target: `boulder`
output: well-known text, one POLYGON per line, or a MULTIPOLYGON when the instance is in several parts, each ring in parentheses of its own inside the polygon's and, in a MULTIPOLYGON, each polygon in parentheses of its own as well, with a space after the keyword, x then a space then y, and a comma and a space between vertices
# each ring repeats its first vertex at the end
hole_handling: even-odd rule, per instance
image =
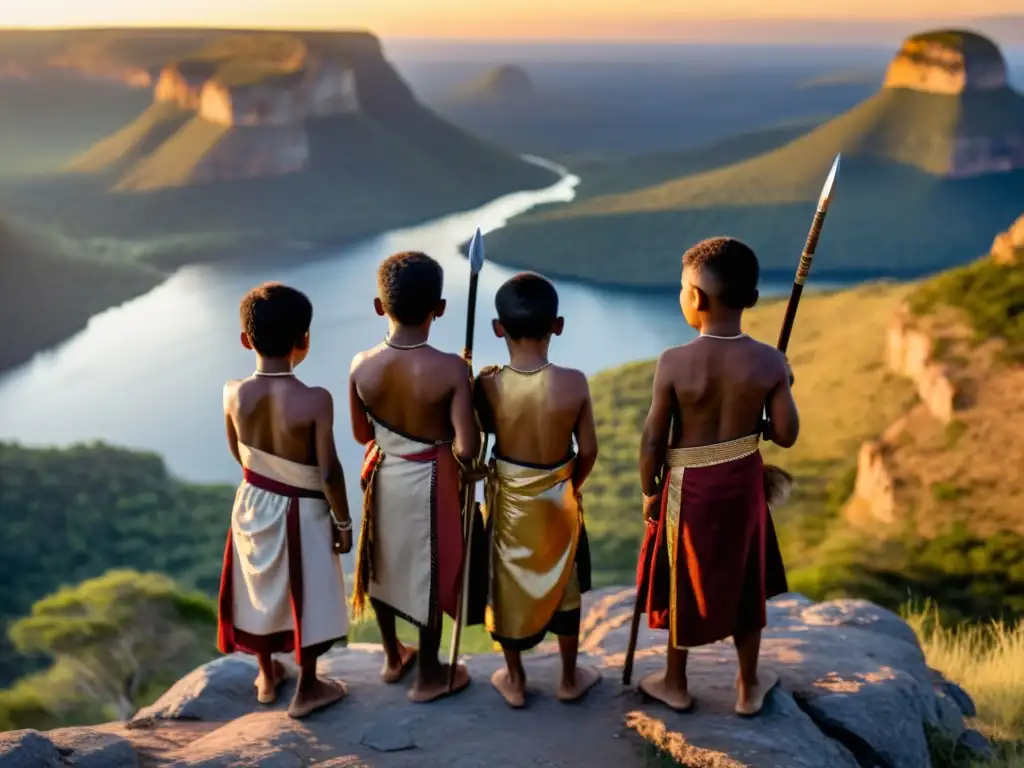
POLYGON ((35 730, 20 730, 0 734, 0 768, 66 768, 71 764, 64 757, 52 740, 35 730))
POLYGON ((76 727, 55 730, 48 733, 49 737, 75 768, 136 768, 140 765, 139 756, 131 742, 119 735, 96 728, 76 727))
MULTIPOLYGON (((219 721, 233 720, 255 710, 254 687, 258 667, 254 658, 240 653, 220 658, 195 670, 180 680, 153 704, 140 710, 130 721, 129 726, 143 726, 154 720, 186 720, 219 721)), ((279 701, 285 701, 294 689, 294 682, 290 681, 283 687, 279 701)))
POLYGON ((950 681, 943 680, 940 685, 940 689, 942 694, 954 702, 958 707, 963 717, 973 718, 977 716, 977 710, 973 700, 967 692, 957 684, 950 681))
MULTIPOLYGON (((845 600, 816 604, 801 595, 784 595, 770 602, 762 646, 762 665, 777 672, 782 680, 759 717, 748 720, 734 716, 736 663, 732 643, 721 642, 690 652, 688 675, 697 708, 684 716, 646 700, 620 683, 634 597, 633 589, 609 588, 586 595, 581 636, 581 662, 600 668, 604 679, 584 701, 568 707, 555 699, 560 664, 556 645, 548 642, 526 657, 529 700, 524 711, 509 710, 488 682, 503 662, 498 654, 488 653, 466 658, 474 682, 464 694, 426 706, 413 705, 406 697, 409 682, 383 686, 378 675, 384 657, 379 646, 357 645, 331 651, 321 659, 320 674, 347 680, 350 697, 302 721, 290 720, 283 710, 294 688, 291 682, 274 705, 263 707, 254 698, 255 663, 243 656, 228 656, 195 670, 135 717, 125 734, 145 756, 142 737, 177 734, 177 741, 159 756, 160 764, 171 766, 374 766, 378 768, 452 764, 467 768, 510 768, 521 766, 646 766, 652 744, 687 765, 746 766, 753 768, 855 768, 862 765, 896 768, 930 767, 928 729, 940 729, 953 749, 981 754, 981 743, 964 728, 962 702, 926 664, 914 633, 897 615, 863 600, 845 600)), ((664 665, 665 634, 640 627, 634 682, 664 665)))
POLYGON ((990 760, 994 754, 991 746, 987 738, 977 730, 971 729, 967 729, 961 736, 957 742, 957 753, 969 759, 980 760, 990 760))

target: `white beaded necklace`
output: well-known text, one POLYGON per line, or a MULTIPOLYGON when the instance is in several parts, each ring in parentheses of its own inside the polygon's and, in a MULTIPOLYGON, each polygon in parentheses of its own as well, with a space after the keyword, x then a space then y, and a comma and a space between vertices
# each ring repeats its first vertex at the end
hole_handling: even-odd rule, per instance
POLYGON ((391 341, 390 336, 387 336, 383 342, 389 347, 396 350, 404 351, 416 349, 424 347, 428 345, 428 341, 426 340, 416 344, 410 345, 400 345, 391 341))
POLYGON ((550 366, 552 362, 548 362, 534 369, 528 370, 522 370, 510 365, 505 366, 506 368, 522 375, 533 375, 542 371, 550 366))
POLYGON ((741 333, 737 335, 729 336, 723 336, 705 333, 701 333, 698 338, 705 338, 721 340, 736 340, 743 339, 748 337, 746 333, 741 333))
POLYGON ((254 377, 272 378, 291 377, 295 375, 293 371, 279 372, 268 372, 257 370, 252 373, 254 377))

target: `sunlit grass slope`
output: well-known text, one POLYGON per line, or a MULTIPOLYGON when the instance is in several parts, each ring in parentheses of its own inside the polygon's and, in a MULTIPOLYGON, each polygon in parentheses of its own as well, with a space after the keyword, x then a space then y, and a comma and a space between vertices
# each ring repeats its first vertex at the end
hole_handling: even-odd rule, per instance
POLYGON ((115 133, 103 139, 83 154, 71 161, 67 167, 68 171, 88 173, 103 171, 143 157, 155 150, 188 122, 195 115, 172 104, 164 102, 151 104, 136 120, 115 133))

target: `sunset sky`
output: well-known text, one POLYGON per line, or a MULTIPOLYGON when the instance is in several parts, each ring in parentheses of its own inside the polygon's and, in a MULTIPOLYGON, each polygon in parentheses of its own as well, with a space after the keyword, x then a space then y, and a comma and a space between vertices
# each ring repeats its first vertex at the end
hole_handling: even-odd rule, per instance
POLYGON ((188 25, 311 28, 367 28, 385 37, 508 38, 671 37, 685 29, 687 21, 771 16, 785 18, 934 19, 1021 12, 1022 0, 835 0, 828 2, 801 0, 775 0, 768 14, 764 0, 501 0, 0 0, 0 26, 188 25))

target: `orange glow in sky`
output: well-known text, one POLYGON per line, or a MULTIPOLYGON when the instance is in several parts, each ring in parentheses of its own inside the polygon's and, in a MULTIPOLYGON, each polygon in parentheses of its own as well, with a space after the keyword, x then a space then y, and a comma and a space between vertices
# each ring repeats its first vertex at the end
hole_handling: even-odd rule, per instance
POLYGON ((834 0, 827 2, 804 0, 629 0, 0 0, 0 26, 192 26, 369 29, 384 37, 582 38, 659 37, 685 36, 686 21, 755 17, 893 19, 964 17, 1021 12, 1022 0, 834 0))

